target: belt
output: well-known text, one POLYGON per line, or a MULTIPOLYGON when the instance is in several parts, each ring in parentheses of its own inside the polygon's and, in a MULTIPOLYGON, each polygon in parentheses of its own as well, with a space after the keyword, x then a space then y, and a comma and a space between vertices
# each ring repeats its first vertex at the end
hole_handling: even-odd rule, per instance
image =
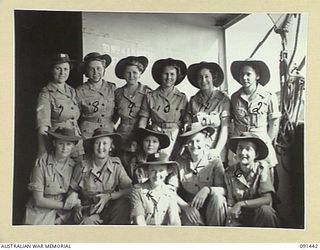
POLYGON ((121 120, 120 124, 127 125, 135 125, 137 123, 137 119, 123 118, 121 118, 121 120))
POLYGON ((177 123, 171 122, 164 122, 162 123, 158 123, 153 126, 154 127, 156 128, 157 126, 163 129, 179 129, 179 127, 177 123))
POLYGON ((87 121, 85 122, 100 123, 108 123, 112 122, 111 116, 107 117, 83 117, 81 118, 81 122, 87 121))
POLYGON ((249 125, 247 125, 236 123, 235 125, 236 129, 242 132, 267 132, 266 127, 257 127, 249 125))

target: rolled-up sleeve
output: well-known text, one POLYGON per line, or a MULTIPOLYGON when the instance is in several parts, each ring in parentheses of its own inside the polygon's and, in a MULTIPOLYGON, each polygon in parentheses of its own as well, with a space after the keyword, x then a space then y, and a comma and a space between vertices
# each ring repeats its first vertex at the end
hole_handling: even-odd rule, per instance
POLYGON ((40 92, 38 99, 37 108, 37 128, 45 126, 50 127, 51 127, 51 111, 50 96, 49 92, 44 89, 40 92))
POLYGON ((268 119, 270 120, 279 118, 281 115, 279 108, 279 105, 277 97, 275 94, 271 93, 270 100, 268 108, 268 119))
POLYGON ((149 100, 151 93, 147 93, 144 97, 142 103, 139 113, 139 116, 142 117, 148 118, 150 117, 150 113, 149 100))
POLYGON ((30 181, 28 185, 28 189, 31 191, 38 191, 43 192, 45 183, 44 170, 42 167, 41 161, 39 160, 38 159, 31 173, 30 177, 30 181))
POLYGON ((132 185, 132 181, 128 175, 127 174, 123 166, 121 164, 119 167, 118 165, 119 173, 119 185, 120 189, 126 189, 131 187, 132 185))
POLYGON ((230 105, 231 107, 230 102, 231 104, 229 97, 226 96, 222 101, 222 109, 220 114, 220 118, 223 118, 230 117, 231 113, 230 112, 230 105))
POLYGON ((131 211, 130 216, 131 218, 136 217, 140 215, 146 216, 145 215, 145 213, 142 200, 141 194, 140 190, 142 189, 134 187, 132 190, 130 197, 130 203, 131 211))
POLYGON ((273 193, 275 192, 274 187, 272 184, 270 176, 270 172, 269 167, 265 167, 259 166, 263 169, 262 170, 260 174, 260 180, 258 190, 258 192, 260 195, 266 193, 273 193))

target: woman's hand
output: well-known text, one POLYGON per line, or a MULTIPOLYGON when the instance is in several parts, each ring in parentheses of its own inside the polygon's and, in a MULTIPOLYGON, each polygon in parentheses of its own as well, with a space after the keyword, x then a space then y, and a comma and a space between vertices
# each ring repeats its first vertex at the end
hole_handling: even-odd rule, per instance
POLYGON ((80 223, 82 220, 83 216, 82 211, 83 207, 81 206, 77 206, 79 207, 75 207, 74 221, 78 224, 80 224, 80 223))
POLYGON ((241 214, 241 202, 237 202, 233 207, 231 207, 229 212, 230 214, 231 219, 238 219, 240 214, 241 214))
POLYGON ((81 206, 81 202, 79 198, 78 197, 77 193, 74 192, 70 194, 66 199, 64 203, 64 209, 66 210, 70 210, 74 207, 79 206, 81 206))
POLYGON ((195 224, 203 224, 199 211, 196 208, 189 205, 188 205, 184 207, 183 210, 185 213, 189 221, 195 224))
POLYGON ((108 201, 111 200, 111 195, 110 193, 106 193, 104 194, 98 194, 95 196, 100 198, 100 199, 98 203, 96 204, 94 208, 97 209, 95 213, 97 213, 97 214, 101 213, 108 201))
POLYGON ((201 189, 196 195, 193 199, 191 203, 191 206, 197 208, 195 209, 200 209, 203 205, 206 199, 210 192, 210 188, 206 186, 202 188, 201 189))

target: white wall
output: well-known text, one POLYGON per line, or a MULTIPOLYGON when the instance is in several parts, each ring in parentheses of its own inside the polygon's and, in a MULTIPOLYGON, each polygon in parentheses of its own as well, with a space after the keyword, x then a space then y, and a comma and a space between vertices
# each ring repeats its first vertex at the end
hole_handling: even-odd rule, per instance
MULTIPOLYGON (((214 26, 214 19, 211 15, 205 14, 192 14, 128 13, 87 13, 83 12, 83 55, 95 51, 109 54, 112 58, 112 63, 107 69, 105 79, 116 83, 118 87, 123 85, 124 81, 117 78, 114 73, 114 68, 116 64, 120 59, 130 55, 145 55, 149 60, 149 65, 146 71, 141 78, 141 83, 148 84, 154 89, 159 86, 153 80, 151 74, 151 68, 153 63, 158 59, 171 57, 183 60, 188 65, 202 61, 213 61, 221 64, 222 68, 225 63, 224 58, 224 49, 223 30, 214 26)), ((194 95, 197 90, 186 79, 177 87, 182 91, 186 93, 188 97, 194 95)))
MULTIPOLYGON (((231 94, 241 87, 232 77, 230 70, 231 63, 236 60, 243 60, 248 58, 267 33, 274 24, 266 13, 254 13, 243 19, 226 30, 226 42, 227 58, 226 56, 227 63, 229 95, 231 94)), ((280 90, 279 69, 280 52, 282 48, 280 35, 273 31, 268 38, 252 58, 265 61, 269 67, 271 74, 270 82, 265 86, 269 91, 276 92, 280 90)), ((300 30, 297 50, 294 62, 299 64, 304 56, 306 55, 307 49, 307 15, 303 13, 301 20, 301 26, 300 30)), ((297 19, 293 19, 288 39, 289 58, 290 57, 293 49, 295 31, 297 19)), ((301 74, 305 76, 306 72, 306 68, 305 66, 301 74)))

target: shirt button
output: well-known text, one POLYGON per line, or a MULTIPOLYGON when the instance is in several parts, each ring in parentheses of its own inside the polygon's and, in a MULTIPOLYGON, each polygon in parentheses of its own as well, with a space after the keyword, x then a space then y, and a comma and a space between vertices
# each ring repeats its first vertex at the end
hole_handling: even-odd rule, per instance
POLYGON ((101 128, 104 126, 101 124, 100 127, 101 128))
POLYGON ((62 189, 62 186, 60 186, 60 189, 62 189))
POLYGON ((104 117, 104 114, 102 114, 101 117, 104 117))
POLYGON ((73 108, 75 107, 71 106, 71 110, 75 109, 73 108))
POLYGON ((88 104, 91 105, 91 103, 88 104))
POLYGON ((104 106, 104 103, 100 104, 103 106, 104 106))

